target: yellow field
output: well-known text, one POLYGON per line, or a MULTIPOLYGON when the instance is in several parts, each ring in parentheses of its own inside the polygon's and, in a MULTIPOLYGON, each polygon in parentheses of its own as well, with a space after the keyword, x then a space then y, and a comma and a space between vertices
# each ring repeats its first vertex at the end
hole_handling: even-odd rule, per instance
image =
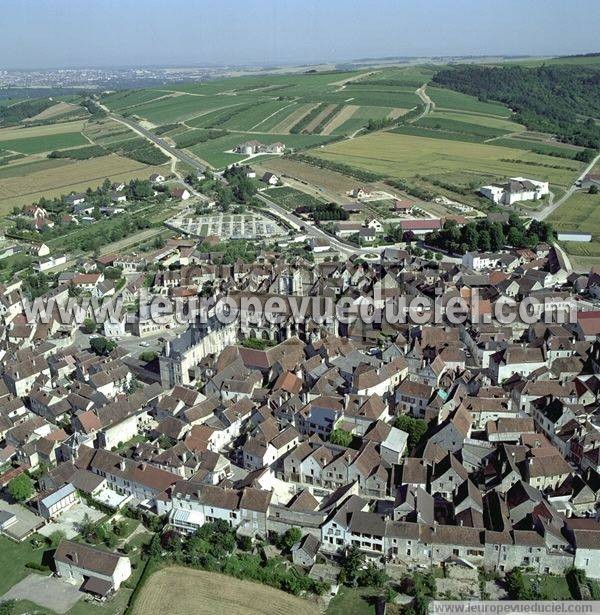
POLYGON ((549 181, 553 184, 565 187, 571 185, 582 165, 576 162, 532 153, 522 150, 485 144, 420 137, 389 132, 380 132, 328 145, 311 151, 312 155, 395 178, 410 178, 423 174, 441 176, 447 173, 504 177, 520 176, 549 181))
POLYGON ((5 215, 11 211, 14 206, 20 206, 34 202, 43 196, 50 198, 75 191, 83 191, 89 187, 97 187, 106 179, 128 181, 135 178, 146 179, 154 172, 168 173, 168 166, 155 167, 112 154, 107 156, 81 161, 58 159, 39 160, 34 157, 25 158, 14 164, 0 168, 0 215, 5 215))
POLYGON ((80 120, 79 121, 67 122, 47 125, 28 127, 13 127, 0 129, 0 142, 10 140, 61 134, 66 133, 81 132, 86 121, 80 120))
POLYGON ((34 122, 48 120, 71 111, 81 111, 82 115, 86 111, 81 106, 62 101, 42 111, 38 114, 30 118, 23 120, 26 122, 34 122))
POLYGON ((314 615, 318 610, 314 604, 270 587, 219 574, 179 567, 170 567, 158 571, 148 579, 135 602, 133 615, 153 615, 157 613, 168 613, 172 615, 282 615, 314 615))
POLYGON ((362 183, 354 179, 339 173, 294 161, 286 158, 276 158, 264 163, 264 169, 272 171, 308 184, 313 187, 337 194, 341 198, 347 198, 346 193, 362 183))

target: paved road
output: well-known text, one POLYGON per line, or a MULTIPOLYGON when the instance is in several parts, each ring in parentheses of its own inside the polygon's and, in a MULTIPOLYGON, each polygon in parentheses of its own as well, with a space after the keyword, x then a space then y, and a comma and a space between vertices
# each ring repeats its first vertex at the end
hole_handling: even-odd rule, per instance
POLYGON ((193 157, 186 153, 172 146, 163 139, 133 120, 112 113, 108 116, 114 120, 125 124, 135 131, 141 134, 146 138, 154 143, 179 160, 202 172, 204 171, 206 167, 200 163, 193 157))
POLYGON ((286 222, 291 222, 303 228, 305 233, 314 237, 327 240, 334 248, 347 256, 357 254, 380 253, 386 248, 382 247, 359 248, 333 237, 318 227, 309 223, 265 197, 264 194, 258 193, 256 196, 269 206, 269 211, 286 222))
POLYGON ((577 183, 583 179, 597 163, 600 159, 600 153, 593 160, 585 169, 569 189, 561 198, 555 201, 553 199, 548 205, 538 212, 531 214, 532 218, 542 221, 552 214, 562 204, 579 189, 577 183))

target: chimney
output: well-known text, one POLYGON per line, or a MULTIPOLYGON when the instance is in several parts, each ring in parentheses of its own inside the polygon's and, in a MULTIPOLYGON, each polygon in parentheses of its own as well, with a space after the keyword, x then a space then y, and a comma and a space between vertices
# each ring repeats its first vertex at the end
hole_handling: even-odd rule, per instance
POLYGON ((77 551, 74 551, 72 554, 72 561, 76 564, 78 564, 78 555, 77 551))
POLYGON ((143 462, 139 465, 139 469, 142 471, 145 471, 146 469, 146 464, 147 463, 143 462))
POLYGON ((124 471, 126 468, 125 460, 121 460, 119 463, 119 466, 120 470, 124 471))

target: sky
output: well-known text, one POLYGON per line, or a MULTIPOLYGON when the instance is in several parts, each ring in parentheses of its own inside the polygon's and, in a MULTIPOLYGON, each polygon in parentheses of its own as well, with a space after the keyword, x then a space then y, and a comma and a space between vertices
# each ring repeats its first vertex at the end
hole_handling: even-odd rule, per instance
POLYGON ((600 51, 600 1, 594 0, 264 0, 0 0, 0 68, 37 68, 115 66, 274 65, 296 63, 340 62, 365 57, 492 55, 562 55, 600 51))

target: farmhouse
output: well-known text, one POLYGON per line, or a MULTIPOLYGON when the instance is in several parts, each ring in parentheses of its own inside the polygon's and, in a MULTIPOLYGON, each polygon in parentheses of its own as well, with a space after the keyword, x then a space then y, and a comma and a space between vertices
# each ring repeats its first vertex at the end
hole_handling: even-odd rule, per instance
POLYGON ((393 210, 397 213, 403 214, 407 214, 411 213, 415 204, 414 202, 406 200, 402 201, 396 199, 393 206, 393 210))
POLYGON ((261 181, 269 185, 277 185, 279 182, 279 177, 273 173, 270 172, 266 172, 263 176, 261 181))
POLYGON ((176 199, 184 200, 188 200, 191 196, 189 192, 186 188, 178 187, 171 189, 171 196, 176 199))
POLYGON ((149 180, 150 182, 155 183, 161 183, 165 181, 165 177, 160 174, 155 173, 155 174, 150 175, 149 180))
POLYGON ((107 596, 113 591, 117 591, 123 582, 131 576, 131 566, 129 558, 121 556, 66 539, 61 542, 54 555, 54 560, 58 576, 72 584, 81 586, 81 590, 103 597, 107 596))
POLYGON ((234 151, 241 154, 248 155, 252 155, 265 153, 274 154, 282 154, 285 150, 285 144, 278 142, 266 145, 256 140, 251 140, 237 145, 234 151))
POLYGON ((354 198, 367 198, 371 197, 372 194, 371 189, 365 186, 361 186, 354 189, 353 189, 352 193, 351 193, 354 198))
POLYGON ((497 204, 506 204, 510 205, 516 202, 540 199, 549 193, 549 183, 520 177, 516 177, 503 184, 492 184, 480 187, 480 193, 497 204))

